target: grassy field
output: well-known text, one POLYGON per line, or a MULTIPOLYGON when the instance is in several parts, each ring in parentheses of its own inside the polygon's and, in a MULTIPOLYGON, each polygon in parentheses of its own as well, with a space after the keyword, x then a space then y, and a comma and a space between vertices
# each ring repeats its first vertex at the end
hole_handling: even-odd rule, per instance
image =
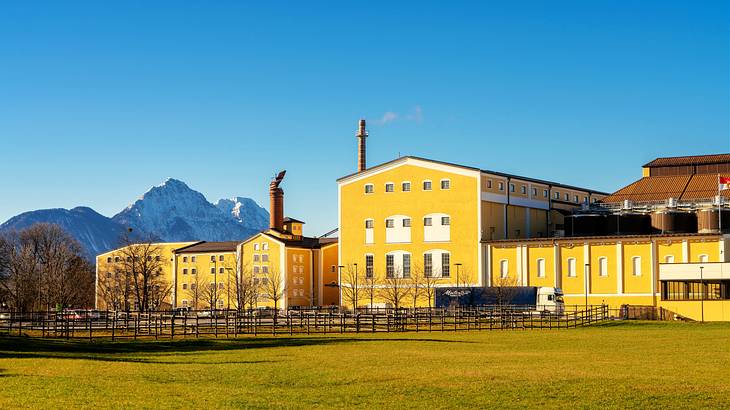
POLYGON ((555 331, 510 331, 329 336, 325 337, 272 337, 104 343, 54 341, 0 337, 0 408, 241 408, 309 408, 313 407, 416 408, 490 407, 597 408, 684 408, 693 407, 730 408, 730 324, 651 323, 612 323, 597 327, 555 331))

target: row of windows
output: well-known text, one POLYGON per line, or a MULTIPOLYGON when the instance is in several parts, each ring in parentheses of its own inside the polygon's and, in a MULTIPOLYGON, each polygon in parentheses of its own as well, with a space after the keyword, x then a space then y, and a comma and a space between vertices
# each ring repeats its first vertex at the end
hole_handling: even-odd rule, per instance
MULTIPOLYGON (((211 255, 210 258, 210 262, 216 262, 216 260, 220 261, 224 261, 224 255, 220 255, 216 256, 217 255, 211 255)), ((183 263, 187 263, 190 258, 190 262, 196 263, 196 256, 192 256, 189 258, 186 256, 182 256, 182 261, 183 263)))
MULTIPOLYGON (((183 299, 181 302, 183 308, 191 307, 191 305, 188 301, 188 300, 183 299)), ((225 305, 223 299, 219 299, 217 304, 219 309, 222 309, 224 306, 225 305)))
POLYGON ((258 267, 260 266, 254 266, 253 268, 253 272, 254 274, 261 273, 269 273, 269 271, 268 266, 264 266, 258 267))
POLYGON ((303 263, 304 261, 304 255, 298 254, 293 254, 292 257, 292 261, 294 262, 298 262, 303 263))
MULTIPOLYGON (((411 275, 411 254, 407 253, 402 253, 400 266, 396 266, 395 254, 386 254, 386 277, 390 278, 397 277, 409 278, 411 275)), ((424 253, 423 258, 424 275, 428 277, 433 276, 434 272, 433 267, 433 253, 424 253)), ((450 253, 441 253, 441 277, 450 277, 450 253)), ((366 264, 366 278, 372 278, 374 274, 374 255, 370 254, 365 256, 366 264)))
MULTIPOLYGON (((451 186, 449 179, 444 179, 440 180, 440 190, 449 190, 451 186)), ((405 181, 401 183, 401 192, 411 192, 411 181, 405 181)), ((425 191, 432 191, 432 180, 423 180, 422 183, 422 189, 425 191)), ((384 188, 386 192, 390 193, 395 192, 395 184, 391 182, 386 182, 384 188)), ((370 194, 375 192, 374 185, 370 183, 364 185, 364 190, 366 194, 370 194)))
MULTIPOLYGON (((189 290, 187 289, 193 290, 197 289, 197 285, 194 283, 189 285, 184 283, 183 285, 182 283, 182 289, 185 290, 189 290)), ((223 282, 219 282, 218 285, 218 289, 225 289, 225 285, 223 282)), ((215 282, 211 282, 208 286, 209 289, 214 289, 215 287, 215 282)))
POLYGON ((258 255, 260 254, 254 254, 253 257, 253 261, 256 262, 262 261, 263 262, 268 262, 269 260, 269 255, 267 254, 258 255))
MULTIPOLYGON (((106 261, 108 262, 106 263, 112 263, 112 261, 118 264, 121 260, 122 259, 118 256, 117 256, 113 258, 111 257, 107 257, 106 261)), ((158 262, 162 260, 160 256, 154 256, 154 260, 158 262)), ((153 256, 148 256, 146 257, 147 261, 152 261, 153 257, 153 256)), ((126 259, 127 263, 132 261, 132 257, 127 257, 126 259)), ((135 257, 135 261, 139 261, 139 257, 135 257)))
MULTIPOLYGON (((111 278, 113 276, 118 278, 119 272, 113 272, 109 271, 105 273, 107 278, 111 278)), ((160 276, 162 273, 162 268, 158 268, 153 274, 155 276, 160 276)))
POLYGON ((662 300, 730 300, 730 281, 661 281, 661 294, 662 300))
MULTIPOLYGON (((395 228, 395 219, 391 218, 385 219, 385 224, 386 228, 395 228)), ((450 225, 450 216, 444 216, 440 218, 441 226, 450 225)), ((423 220, 423 226, 433 226, 433 217, 425 217, 423 220)), ((374 220, 368 218, 365 222, 365 228, 370 229, 374 228, 374 220)), ((402 227, 411 227, 411 218, 404 218, 400 221, 402 222, 402 227)))
POLYGON ((253 248, 254 246, 254 250, 268 250, 269 248, 269 244, 265 242, 261 243, 254 243, 253 248))
MULTIPOLYGON (((608 277, 608 260, 605 256, 598 259, 598 275, 602 277, 608 277)), ((567 277, 577 277, 576 258, 568 258, 566 269, 567 277)), ((641 276, 642 272, 641 267, 641 257, 637 256, 632 257, 632 270, 631 274, 634 276, 641 276)), ((537 271, 535 275, 539 278, 545 278, 545 259, 540 258, 536 260, 537 271)), ((505 278, 509 277, 509 261, 503 258, 500 262, 500 277, 505 278)))
MULTIPOLYGON (((520 193, 527 195, 527 185, 520 185, 520 193)), ((561 199, 561 193, 558 191, 553 191, 553 198, 559 200, 561 199)), ((533 187, 531 191, 533 197, 537 197, 539 191, 537 187, 533 187)), ((542 189, 542 198, 548 198, 549 193, 548 189, 542 189)), ((509 187, 510 192, 516 192, 516 185, 510 182, 509 187)), ((498 182, 498 191, 504 191, 504 182, 498 182)), ((571 195, 570 193, 564 193, 563 197, 565 201, 570 201, 571 195)), ((579 195, 573 195, 573 202, 578 203, 580 199, 579 195)), ((487 188, 492 189, 492 180, 487 180, 487 188)), ((586 203, 588 202, 588 196, 583 196, 583 202, 586 203)), ((593 202, 596 202, 597 199, 593 198, 593 202)))

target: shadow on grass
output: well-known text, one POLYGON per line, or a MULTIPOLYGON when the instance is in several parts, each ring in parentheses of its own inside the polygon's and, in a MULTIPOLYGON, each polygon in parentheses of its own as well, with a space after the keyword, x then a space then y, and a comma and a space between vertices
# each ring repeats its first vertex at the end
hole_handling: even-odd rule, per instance
MULTIPOLYGON (((232 339, 187 339, 160 341, 99 341, 43 339, 30 337, 0 336, 0 359, 23 358, 79 359, 116 362, 174 364, 185 364, 179 361, 172 362, 149 359, 143 356, 157 354, 171 354, 216 351, 230 351, 267 348, 278 348, 376 342, 424 342, 447 343, 473 343, 466 341, 419 338, 359 338, 335 337, 251 337, 232 339)), ((222 364, 226 363, 251 364, 263 363, 267 361, 246 361, 232 362, 222 361, 208 364, 222 364)), ((198 361, 194 363, 207 364, 198 361)))

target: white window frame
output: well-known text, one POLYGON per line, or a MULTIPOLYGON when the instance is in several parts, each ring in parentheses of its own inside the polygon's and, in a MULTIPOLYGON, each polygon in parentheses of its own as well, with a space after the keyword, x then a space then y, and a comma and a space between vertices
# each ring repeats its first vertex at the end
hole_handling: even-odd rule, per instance
POLYGON ((706 254, 700 254, 699 257, 699 263, 708 263, 709 261, 709 256, 706 254))
POLYGON ((427 179, 422 181, 422 190, 425 191, 432 191, 433 189, 432 185, 432 181, 427 179), (429 184, 429 188, 426 188, 426 184, 428 183, 429 184))
POLYGON ((538 258, 536 262, 537 277, 540 278, 545 278, 545 259, 543 258, 538 258))
POLYGON ((412 185, 410 181, 402 181, 401 186, 401 191, 404 192, 410 192, 411 190, 412 185), (408 189, 404 189, 406 188, 406 183, 408 189))
POLYGON ((395 184, 392 182, 386 182, 384 186, 384 191, 387 193, 394 193, 395 191, 395 184))
POLYGON ((364 185, 364 193, 367 194, 373 194, 374 192, 374 186, 372 183, 368 183, 364 185))
POLYGON ((608 271, 608 258, 604 256, 602 256, 598 258, 598 264, 599 276, 602 277, 607 277, 609 276, 608 271))
POLYGON ((642 276, 641 267, 642 259, 641 261, 641 256, 634 256, 631 258, 632 266, 632 276, 633 276, 637 277, 642 276))
POLYGON ((509 261, 506 259, 501 259, 500 262, 500 278, 505 279, 509 277, 509 261))
POLYGON ((576 258, 572 257, 568 257, 566 262, 567 270, 567 277, 573 278, 577 277, 577 262, 576 258))
POLYGON ((441 179, 440 182, 440 189, 443 190, 450 190, 450 179, 441 179), (448 184, 447 185, 444 189, 444 183, 448 184))
POLYGON ((665 258, 665 263, 676 263, 674 262, 675 260, 674 255, 666 255, 665 258))

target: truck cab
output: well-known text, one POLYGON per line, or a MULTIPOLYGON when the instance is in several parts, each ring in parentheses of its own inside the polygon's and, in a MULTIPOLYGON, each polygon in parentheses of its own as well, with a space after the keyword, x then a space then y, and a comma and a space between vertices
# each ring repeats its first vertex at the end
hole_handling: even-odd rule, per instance
POLYGON ((538 287, 537 292, 536 305, 537 311, 545 311, 561 315, 564 313, 564 306, 563 293, 561 288, 549 287, 538 287))

